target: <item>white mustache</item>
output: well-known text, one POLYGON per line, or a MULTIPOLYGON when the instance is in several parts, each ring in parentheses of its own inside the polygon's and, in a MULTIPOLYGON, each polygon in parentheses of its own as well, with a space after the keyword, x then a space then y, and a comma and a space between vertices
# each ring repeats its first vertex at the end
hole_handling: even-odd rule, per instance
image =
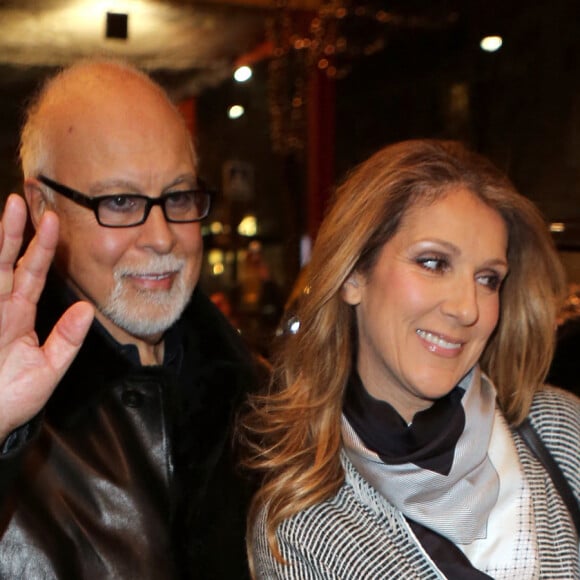
POLYGON ((163 274, 182 271, 186 260, 170 255, 164 256, 155 256, 150 259, 144 264, 126 265, 121 265, 116 268, 113 273, 115 280, 119 281, 123 278, 129 276, 147 276, 163 274))

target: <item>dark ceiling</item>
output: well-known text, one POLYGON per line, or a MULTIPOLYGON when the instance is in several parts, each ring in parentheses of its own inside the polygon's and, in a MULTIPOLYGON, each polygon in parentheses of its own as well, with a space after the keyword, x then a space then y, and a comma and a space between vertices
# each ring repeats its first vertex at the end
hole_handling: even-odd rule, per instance
MULTIPOLYGON (((336 50, 339 36, 348 40, 345 51, 335 54, 337 127, 336 132, 337 177, 382 143, 412 136, 447 136, 463 138, 498 161, 551 216, 580 214, 580 1, 560 0, 534 3, 522 0, 300 0, 205 0, 0 0, 0 187, 4 192, 19 182, 15 151, 23 101, 45 74, 80 57, 97 54, 124 57, 152 73, 178 101, 193 95, 212 94, 206 101, 218 102, 218 91, 227 86, 235 63, 244 58, 272 56, 272 26, 292 28, 293 38, 317 38, 321 33, 312 27, 316 16, 320 17, 336 50), (106 12, 128 15, 128 39, 106 38, 106 12), (503 35, 505 44, 497 54, 484 54, 479 48, 479 38, 490 33, 503 35), (334 18, 343 7, 347 17, 334 18)), ((290 89, 300 76, 285 60, 285 72, 290 89)), ((263 82, 272 84, 267 72, 263 82)))

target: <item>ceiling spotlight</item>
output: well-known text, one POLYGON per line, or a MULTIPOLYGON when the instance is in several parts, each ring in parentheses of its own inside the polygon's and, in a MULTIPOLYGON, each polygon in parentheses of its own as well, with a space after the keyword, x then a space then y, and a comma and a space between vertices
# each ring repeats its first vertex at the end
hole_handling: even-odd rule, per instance
POLYGON ((126 40, 128 37, 128 19, 129 15, 125 13, 106 12, 106 20, 105 35, 107 39, 115 39, 126 40))
POLYGON ((487 52, 494 52, 498 50, 503 45, 503 40, 501 36, 486 36, 480 41, 480 45, 481 49, 487 52))
POLYGON ((228 110, 228 117, 231 119, 237 119, 243 116, 245 112, 245 110, 243 106, 239 105, 232 105, 228 110))
POLYGON ((238 82, 244 82, 248 80, 252 77, 252 69, 248 66, 243 65, 237 68, 234 73, 234 79, 238 82))

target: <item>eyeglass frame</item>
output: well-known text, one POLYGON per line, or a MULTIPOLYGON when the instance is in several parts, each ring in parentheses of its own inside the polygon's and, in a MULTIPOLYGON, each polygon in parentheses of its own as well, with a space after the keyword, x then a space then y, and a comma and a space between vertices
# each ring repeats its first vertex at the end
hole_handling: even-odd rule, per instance
POLYGON ((165 220, 169 223, 175 223, 179 224, 188 223, 196 223, 205 219, 209 215, 215 191, 205 188, 202 181, 197 181, 203 187, 195 189, 189 189, 173 192, 154 198, 140 194, 131 194, 125 193, 92 197, 82 193, 74 189, 53 180, 40 173, 37 177, 39 181, 51 189, 78 204, 92 210, 98 223, 103 227, 114 228, 120 228, 135 227, 145 223, 153 206, 157 205, 161 207, 165 220), (146 200, 142 219, 138 222, 127 225, 112 225, 102 223, 99 214, 99 205, 104 200, 112 199, 124 196, 146 200), (173 194, 194 193, 201 193, 206 195, 208 200, 206 211, 202 216, 194 219, 184 220, 174 220, 167 215, 165 204, 167 199, 173 194))

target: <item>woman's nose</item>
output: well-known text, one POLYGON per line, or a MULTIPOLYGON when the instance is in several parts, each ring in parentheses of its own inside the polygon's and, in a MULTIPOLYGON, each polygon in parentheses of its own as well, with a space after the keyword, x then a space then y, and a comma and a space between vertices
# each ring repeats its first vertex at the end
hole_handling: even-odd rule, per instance
POLYGON ((442 309, 444 313, 457 319, 459 323, 465 326, 470 326, 477 322, 479 315, 479 307, 478 300, 477 285, 475 281, 472 280, 468 281, 458 281, 453 283, 448 289, 447 294, 442 303, 442 309))

